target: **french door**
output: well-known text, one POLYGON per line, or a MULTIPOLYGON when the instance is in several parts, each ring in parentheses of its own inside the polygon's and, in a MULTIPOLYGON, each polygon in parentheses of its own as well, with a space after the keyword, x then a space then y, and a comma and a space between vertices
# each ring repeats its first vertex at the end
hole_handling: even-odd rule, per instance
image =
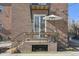
POLYGON ((40 33, 38 35, 35 35, 36 38, 44 38, 45 36, 44 34, 42 34, 43 32, 45 32, 45 27, 47 27, 45 26, 45 20, 42 18, 45 17, 45 15, 34 15, 34 19, 33 19, 33 30, 34 30, 34 32, 37 32, 40 33), (42 32, 42 33, 41 32, 42 32))

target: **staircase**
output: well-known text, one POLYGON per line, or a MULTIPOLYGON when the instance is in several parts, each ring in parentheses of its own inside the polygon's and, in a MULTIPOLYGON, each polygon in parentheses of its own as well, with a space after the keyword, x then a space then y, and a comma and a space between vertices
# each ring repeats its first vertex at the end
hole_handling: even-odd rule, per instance
POLYGON ((48 27, 46 28, 50 29, 50 31, 54 32, 56 30, 59 34, 59 39, 57 40, 58 44, 57 47, 58 45, 58 51, 63 51, 61 50, 65 51, 68 49, 66 48, 71 48, 75 51, 79 51, 79 48, 77 47, 76 47, 69 45, 68 38, 67 39, 67 34, 66 34, 61 30, 58 28, 56 28, 52 23, 53 30, 48 27))
POLYGON ((23 42, 25 41, 26 37, 26 32, 23 32, 14 37, 11 41, 13 42, 11 48, 17 47, 19 45, 23 42))
MULTIPOLYGON (((13 39, 13 45, 12 43, 13 46, 11 47, 17 47, 18 48, 22 46, 23 46, 26 41, 29 41, 29 39, 33 39, 33 35, 36 35, 38 33, 33 33, 23 32, 19 34, 13 39), (22 39, 21 40, 21 38, 22 38, 22 39)), ((67 41, 68 39, 66 34, 59 29, 57 27, 57 31, 59 34, 59 39, 57 40, 58 46, 58 51, 63 51, 61 50, 66 51, 66 48, 70 47, 77 51, 79 51, 79 49, 76 48, 72 46, 69 46, 69 42, 67 41)), ((56 31, 55 26, 51 25, 53 26, 53 30, 49 28, 52 32, 52 33, 50 31, 50 34, 52 34, 54 31, 55 29, 56 31)), ((49 33, 45 33, 45 35, 48 35, 49 33)))
POLYGON ((61 47, 64 51, 66 47, 67 48, 69 44, 68 45, 67 39, 68 41, 67 36, 67 34, 66 34, 61 30, 58 28, 57 28, 52 24, 51 24, 53 29, 52 29, 48 27, 45 27, 48 29, 53 32, 55 31, 58 32, 59 36, 58 34, 57 44, 58 43, 57 47, 58 45, 58 50, 61 50, 61 47))
POLYGON ((23 32, 19 34, 14 38, 13 37, 12 43, 13 41, 12 48, 17 47, 17 48, 21 47, 24 43, 29 42, 41 42, 39 43, 44 42, 48 42, 49 41, 48 38, 49 36, 47 35, 52 35, 52 33, 50 32, 41 33, 47 36, 44 38, 39 38, 41 39, 34 38, 34 35, 38 35, 40 33, 34 32, 23 32), (42 41, 42 39, 43 39, 43 40, 42 41))

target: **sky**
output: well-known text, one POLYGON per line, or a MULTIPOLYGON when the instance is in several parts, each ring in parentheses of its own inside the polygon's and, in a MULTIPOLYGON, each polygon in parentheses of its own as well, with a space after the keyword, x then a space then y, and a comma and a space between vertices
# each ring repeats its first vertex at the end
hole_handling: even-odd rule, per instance
POLYGON ((79 21, 79 3, 69 3, 68 6, 68 14, 69 20, 74 20, 75 22, 79 21))

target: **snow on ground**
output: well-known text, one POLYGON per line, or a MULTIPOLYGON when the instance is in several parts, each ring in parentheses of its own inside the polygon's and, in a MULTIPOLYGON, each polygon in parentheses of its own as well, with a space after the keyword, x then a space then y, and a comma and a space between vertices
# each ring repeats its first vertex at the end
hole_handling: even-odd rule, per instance
POLYGON ((12 43, 13 42, 7 41, 6 42, 4 41, 2 42, 0 42, 0 48, 3 47, 3 48, 6 47, 10 47, 12 43))

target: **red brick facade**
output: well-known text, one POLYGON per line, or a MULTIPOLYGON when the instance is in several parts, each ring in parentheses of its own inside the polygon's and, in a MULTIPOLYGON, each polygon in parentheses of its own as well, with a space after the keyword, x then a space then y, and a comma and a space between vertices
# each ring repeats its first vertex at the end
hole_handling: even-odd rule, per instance
MULTIPOLYGON (((55 27, 57 28, 59 32, 62 32, 60 36, 64 35, 62 34, 66 35, 65 39, 64 37, 62 37, 64 41, 65 40, 67 43, 67 34, 68 30, 67 32, 68 28, 67 23, 68 19, 67 14, 67 4, 63 3, 65 4, 61 3, 58 3, 54 4, 56 3, 49 4, 49 9, 47 10, 31 10, 30 5, 32 4, 25 4, 21 3, 23 4, 1 4, 4 8, 3 12, 1 13, 0 14, 0 20, 3 25, 5 29, 11 32, 10 37, 13 39, 11 40, 15 40, 13 38, 19 34, 23 32, 32 32, 33 22, 32 24, 33 17, 32 19, 33 14, 42 14, 51 15, 52 14, 63 17, 64 18, 60 21, 55 22, 55 26, 54 25, 53 21, 49 21, 49 24, 46 25, 51 28, 53 31, 53 27, 55 27)), ((20 50, 20 51, 24 52, 29 50, 30 52, 32 49, 32 45, 48 45, 48 51, 57 51, 57 43, 52 43, 46 42, 40 43, 42 44, 35 42, 27 42, 29 43, 24 43, 20 48, 19 46, 20 50)), ((22 38, 18 38, 22 40, 27 39, 23 37, 24 38, 20 37, 22 38)), ((13 46, 15 43, 14 41, 14 43, 13 46)))

